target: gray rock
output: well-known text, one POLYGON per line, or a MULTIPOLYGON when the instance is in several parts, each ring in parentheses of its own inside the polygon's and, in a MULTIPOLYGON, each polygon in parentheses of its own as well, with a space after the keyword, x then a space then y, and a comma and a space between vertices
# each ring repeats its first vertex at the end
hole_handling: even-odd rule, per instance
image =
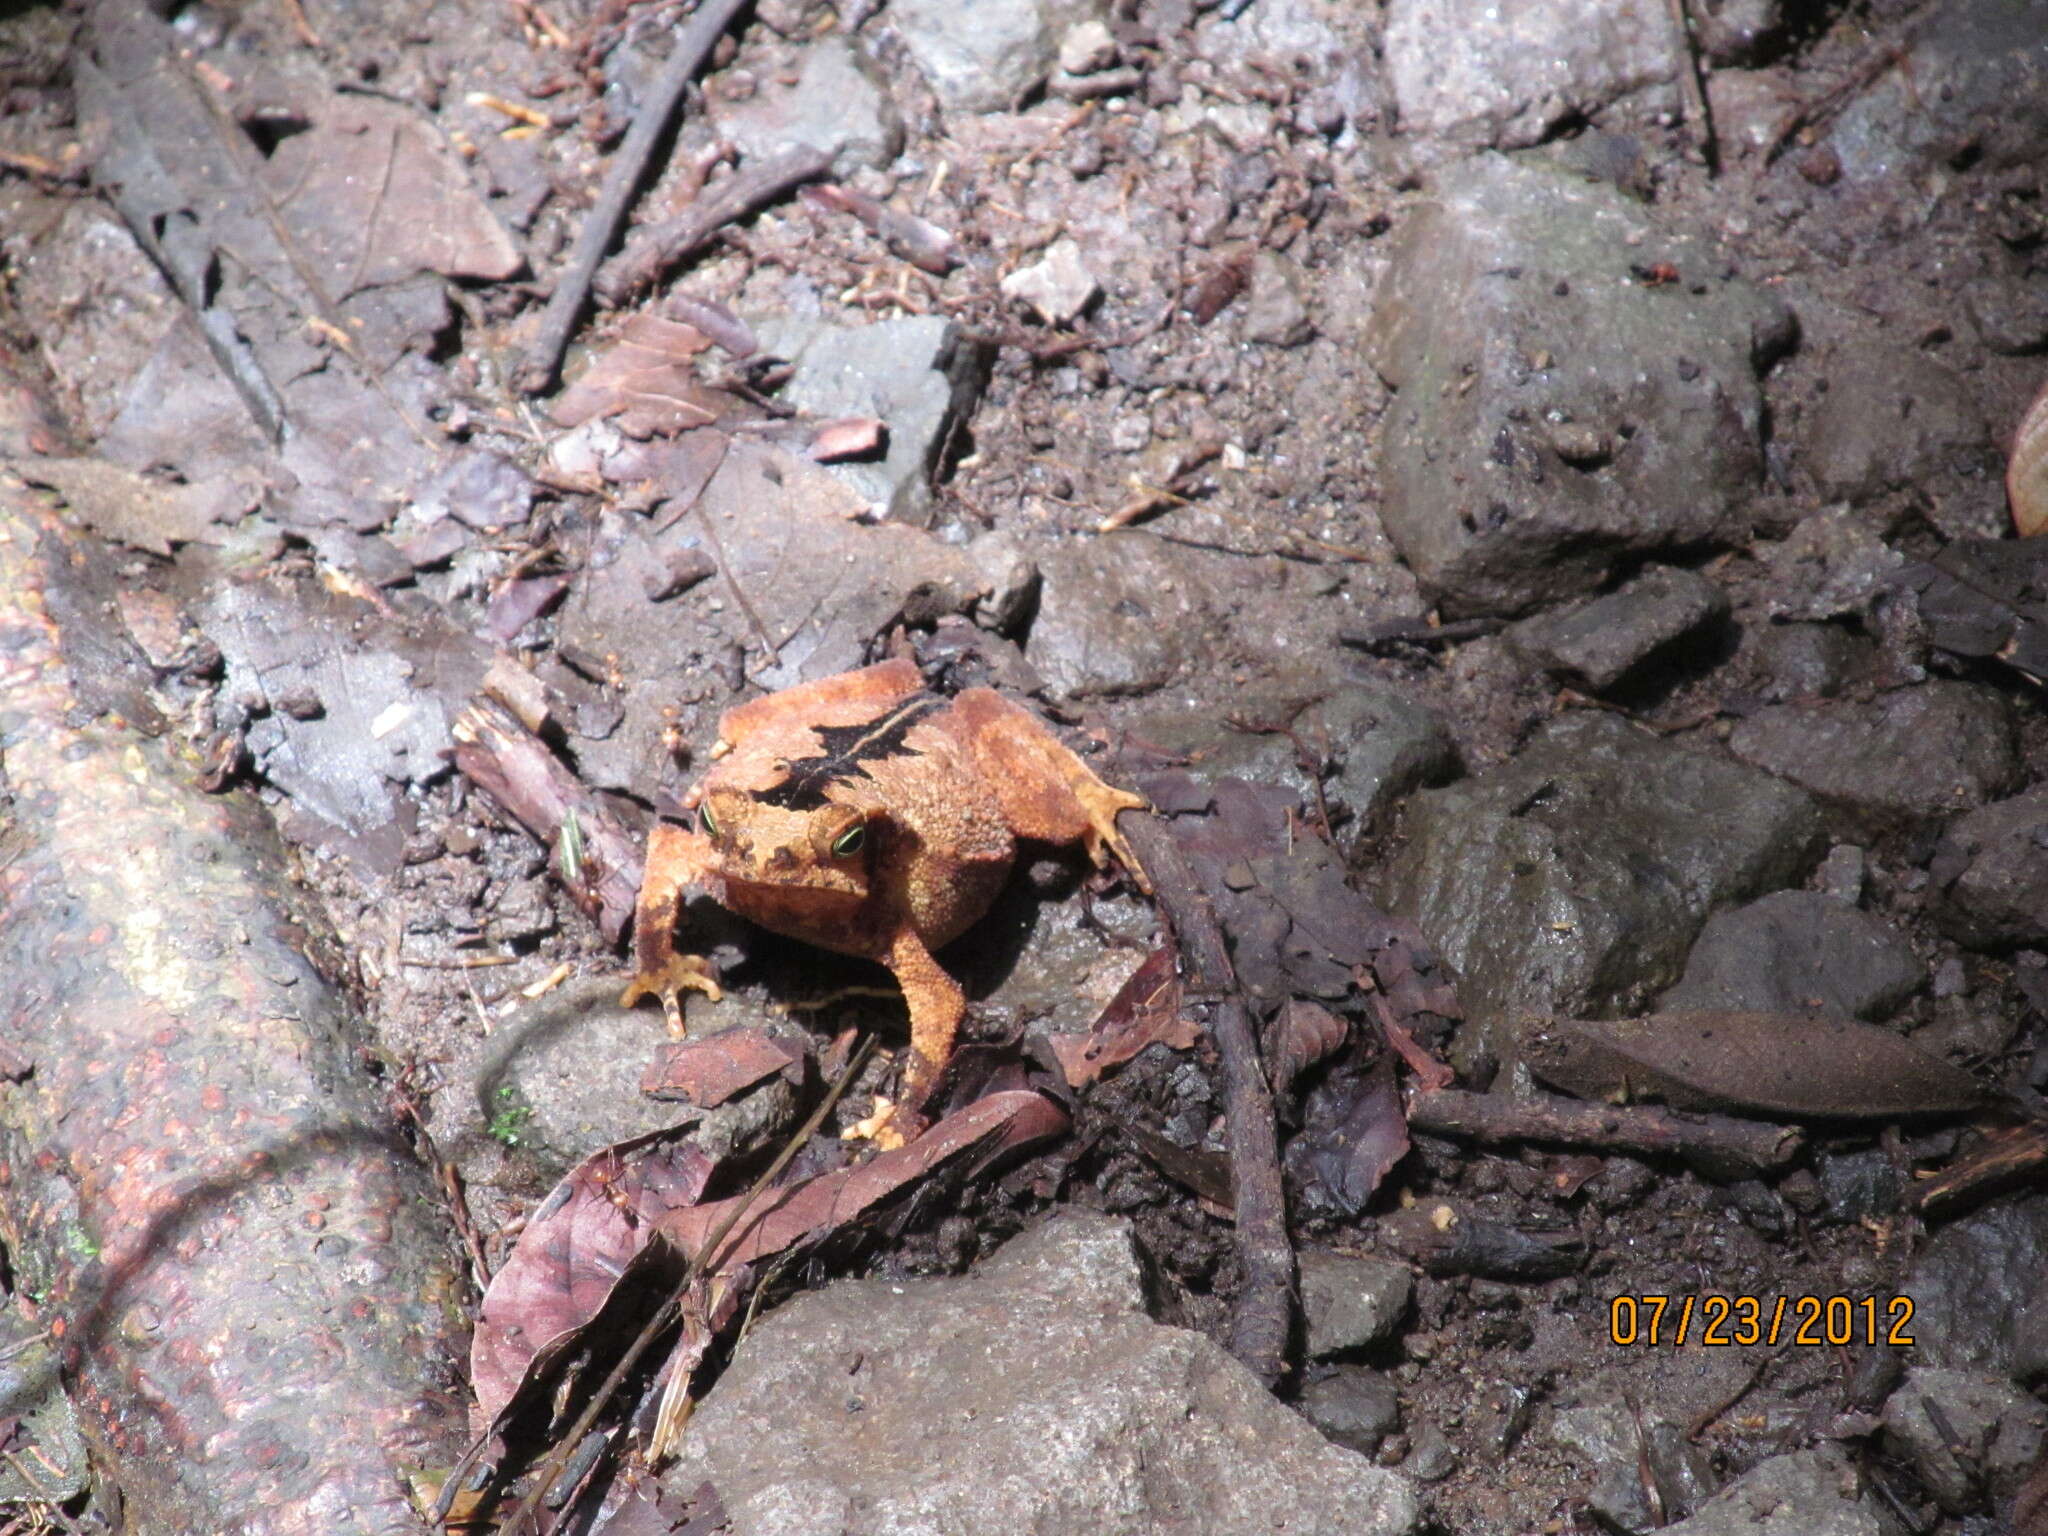
POLYGON ((1987 169, 2039 165, 2048 155, 2048 0, 1946 0, 1913 29, 1911 45, 1902 61, 1846 105, 1825 142, 1835 150, 1846 176, 1856 180, 1906 179, 1966 157, 1987 169))
POLYGON ((1931 870, 1943 897, 1934 914, 1943 929, 1962 942, 1977 948, 2048 942, 2048 786, 2037 786, 2017 796, 1980 807, 1951 823, 1937 849, 1931 870))
POLYGON ((1304 1387, 1298 1405, 1303 1415, 1327 1438, 1362 1455, 1371 1455, 1385 1438, 1399 1428, 1401 1419, 1399 1397, 1393 1384, 1384 1374, 1361 1366, 1347 1366, 1304 1387))
POLYGON ((1902 1292, 1915 1302, 1910 1328, 1920 1363, 1946 1367, 1980 1366, 2002 1374, 2012 1373, 2022 1319, 2048 1306, 2048 1197, 2038 1195, 2014 1202, 1989 1205, 1936 1230, 1916 1260, 1902 1292))
POLYGON ((1057 56, 1060 69, 1067 74, 1077 76, 1092 74, 1113 67, 1119 60, 1119 49, 1115 38, 1101 18, 1090 17, 1069 28, 1060 43, 1057 56))
POLYGON ((1062 544, 1048 552, 1041 563, 1044 583, 1039 612, 1032 628, 1026 655, 1052 688, 1069 696, 1145 693, 1169 683, 1187 662, 1190 644, 1207 635, 1210 616, 1182 551, 1145 532, 1125 531, 1102 537, 1062 544))
POLYGON ((1612 593, 1566 611, 1543 614, 1510 627, 1503 638, 1531 662, 1561 674, 1577 677, 1596 690, 1609 688, 1654 655, 1727 615, 1728 601, 1717 586, 1690 571, 1655 566, 1612 593))
POLYGON ((1986 419, 1963 378, 1919 349, 1882 344, 1856 344, 1837 348, 1827 370, 1828 390, 1808 412, 1798 445, 1801 463, 1823 497, 1861 501, 1899 486, 1913 486, 1942 471, 1988 476, 1996 460, 1986 419))
POLYGON ((1280 253, 1262 251, 1253 257, 1243 315, 1244 333, 1252 341, 1279 347, 1293 347, 1308 341, 1316 333, 1302 294, 1306 280, 1297 263, 1280 253))
POLYGON ((2016 787, 2020 773, 2010 709, 2000 694, 1960 682, 1935 681, 1893 691, 1868 701, 1838 700, 1766 707, 1735 726, 1728 745, 1736 757, 1796 782, 1859 819, 1875 824, 1942 816, 1968 810, 2016 787))
POLYGON ((1713 63, 1724 66, 1750 61, 1782 31, 1785 17, 1781 0, 1705 0, 1697 9, 1691 11, 1698 46, 1713 63))
POLYGON ((1617 100, 1647 90, 1659 108, 1676 105, 1677 37, 1663 6, 1649 0, 1535 0, 1504 7, 1487 0, 1392 0, 1387 8, 1384 40, 1385 66, 1403 132, 1456 145, 1518 147, 1539 143, 1567 118, 1592 117, 1617 100))
POLYGON ((1711 1463, 1701 1448, 1686 1439, 1683 1420, 1690 1416, 1683 1401, 1664 1400, 1632 1409, 1626 1401, 1600 1401, 1558 1411, 1551 1423, 1552 1438, 1585 1463, 1593 1475, 1588 1501, 1609 1525, 1634 1534, 1661 1530, 1664 1521, 1703 1502, 1715 1482, 1711 1463), (1668 1476, 1662 1485, 1679 1508, 1661 1511, 1652 1506, 1640 1470, 1646 1450, 1668 1476))
MULTIPOLYGON (((1839 1223, 1858 1223, 1891 1215, 1898 1210, 1903 1182, 1899 1169, 1882 1149, 1868 1149, 1854 1153, 1821 1153, 1816 1160, 1816 1180, 1828 1217, 1839 1223)), ((1880 1326, 1889 1327, 1892 1319, 1887 1315, 1880 1326)))
POLYGON ((1819 892, 1780 891, 1740 908, 1710 917, 1693 947, 1682 979, 1658 1003, 1663 1011, 1731 1010, 1806 1013, 1871 1020, 1887 1018, 1926 982, 1926 971, 1905 936, 1880 919, 1819 892))
POLYGON ((929 518, 930 474, 954 423, 971 414, 987 378, 989 352, 951 321, 939 316, 902 317, 849 327, 785 314, 749 318, 763 351, 790 360, 795 372, 781 393, 785 402, 821 418, 874 415, 888 426, 887 452, 880 462, 834 464, 828 471, 894 520, 921 525, 929 518))
POLYGON ((829 34, 805 46, 797 79, 789 84, 769 75, 748 100, 715 103, 710 116, 718 132, 738 147, 744 160, 764 159, 794 147, 814 148, 834 155, 834 174, 843 176, 860 165, 880 167, 894 159, 903 142, 903 125, 891 101, 869 73, 851 40, 829 34))
POLYGON ((1823 861, 1817 875, 1820 890, 1831 899, 1859 907, 1865 895, 1868 872, 1867 852, 1860 846, 1845 843, 1835 845, 1823 861))
POLYGON ((1864 1481, 1841 1449, 1830 1446, 1769 1458, 1709 1500, 1692 1517, 1661 1528, 1660 1536, 1901 1536, 1901 1529, 1878 1498, 1863 1496, 1864 1481))
POLYGON ((1485 154, 1446 172, 1396 240, 1366 335, 1367 357, 1398 394, 1385 414, 1382 456, 1386 531, 1425 585, 1456 612, 1514 612, 1597 588, 1620 562, 1677 548, 1736 542, 1749 535, 1748 504, 1762 471, 1757 364, 1788 343, 1796 326, 1780 299, 1729 274, 1727 259, 1695 236, 1663 227, 1612 187, 1587 183, 1545 166, 1485 154), (1682 281, 1646 285, 1631 270, 1668 261, 1682 281))
POLYGON ((1325 1440, 1205 1337, 1150 1321, 1127 1223, 1075 1212, 1052 1219, 961 1279, 844 1281, 794 1300, 754 1327, 694 1417, 668 1486, 688 1491, 707 1478, 717 1486, 736 1536, 807 1536, 850 1529, 882 1536, 1012 1536, 1018 1532, 1117 1533, 1168 1529, 1193 1535, 1285 1530, 1292 1536, 1395 1536, 1417 1528, 1416 1500, 1404 1480, 1325 1440))
POLYGON ((2048 1409, 2003 1378, 1978 1372, 1915 1366, 1885 1404, 1884 1441, 1888 1452, 1911 1464, 1945 1510, 1958 1516, 1980 1508, 1987 1502, 2003 1508, 2042 1452, 2048 1409))
POLYGON ((1781 542, 1761 548, 1773 578, 1764 603, 1775 618, 1816 621, 1867 613, 1904 564, 1904 557, 1845 507, 1833 507, 1802 519, 1781 542))
POLYGON ((1076 18, 1077 6, 1056 8, 1039 0, 985 0, 969 6, 954 0, 893 0, 888 13, 909 54, 930 83, 942 106, 977 113, 1010 110, 1044 80, 1054 61, 1062 21, 1076 18))
POLYGON ((1404 1314, 1411 1296, 1412 1280, 1407 1265, 1307 1248, 1299 1254, 1300 1284, 1309 1358, 1320 1359, 1344 1351, 1362 1349, 1387 1339, 1404 1314))
POLYGON ((1763 698, 1771 702, 1837 694, 1874 654, 1874 648, 1839 626, 1824 623, 1798 622, 1765 625, 1756 633, 1752 661, 1763 698))
POLYGON ((1002 278, 1000 288, 1005 296, 1030 306, 1047 325, 1066 325, 1077 319, 1100 294, 1100 285, 1085 265, 1078 244, 1070 238, 1055 241, 1037 261, 1002 278))
POLYGON ((1414 919, 1458 974, 1461 1000, 1472 1017, 1524 1010, 1581 1016, 1632 1010, 1677 978, 1694 936, 1713 908, 1776 889, 1801 878, 1824 847, 1820 810, 1807 795, 1739 765, 1689 752, 1604 714, 1582 713, 1555 720, 1516 759, 1469 781, 1416 795, 1407 817, 1408 842, 1387 871, 1387 905, 1414 919))
POLYGON ((2027 355, 2048 349, 2048 282, 2038 277, 2027 278, 1999 275, 1974 279, 1963 287, 1962 299, 1964 308, 1986 349, 2004 355, 2027 355))

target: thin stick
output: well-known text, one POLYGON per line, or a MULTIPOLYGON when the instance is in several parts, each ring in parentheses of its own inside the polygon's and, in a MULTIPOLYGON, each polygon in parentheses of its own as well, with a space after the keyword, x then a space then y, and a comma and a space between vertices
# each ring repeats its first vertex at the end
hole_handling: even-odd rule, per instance
POLYGON ((1678 78, 1688 141, 1711 175, 1717 170, 1718 153, 1709 107, 1701 84, 1696 53, 1685 0, 1667 0, 1668 10, 1675 33, 1679 57, 1678 78))
POLYGON ((538 394, 554 384, 568 340, 583 312, 596 273, 645 177, 654 149, 674 119, 689 84, 747 0, 705 0, 679 32, 673 52, 615 156, 596 204, 586 216, 570 261, 558 278, 534 341, 515 382, 527 394, 538 394))
POLYGON ((1785 1167, 1798 1156, 1804 1143, 1795 1129, 1719 1116, 1690 1114, 1656 1107, 1597 1105, 1544 1094, 1519 1097, 1445 1089, 1411 1096, 1406 1110, 1409 1128, 1431 1134, 1468 1138, 1485 1144, 1546 1143, 1633 1154, 1665 1155, 1677 1153, 1736 1168, 1751 1177, 1785 1167))

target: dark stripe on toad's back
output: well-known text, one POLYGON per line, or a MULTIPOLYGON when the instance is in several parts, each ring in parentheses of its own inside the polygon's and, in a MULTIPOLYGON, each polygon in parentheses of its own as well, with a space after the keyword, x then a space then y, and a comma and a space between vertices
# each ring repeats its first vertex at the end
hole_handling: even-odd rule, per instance
POLYGON ((780 783, 758 793, 756 798, 766 805, 798 811, 814 810, 827 803, 826 789, 859 773, 865 763, 913 753, 906 737, 913 727, 944 707, 947 701, 922 691, 907 698, 878 719, 852 726, 820 726, 812 728, 822 747, 820 754, 790 762, 787 777, 780 783))

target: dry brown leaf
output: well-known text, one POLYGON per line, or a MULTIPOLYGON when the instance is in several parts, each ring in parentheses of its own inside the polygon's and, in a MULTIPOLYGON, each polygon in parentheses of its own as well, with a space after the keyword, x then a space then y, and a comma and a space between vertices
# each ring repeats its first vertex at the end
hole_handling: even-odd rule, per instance
POLYGON ((2011 513, 2017 534, 2024 538, 2048 532, 2048 386, 2044 386, 2025 413, 2016 431, 2009 457, 2006 486, 2011 513))
POLYGON ((1181 990, 1172 951, 1162 947, 1151 952, 1110 1001, 1089 1032, 1054 1034, 1047 1041, 1069 1086, 1079 1088, 1097 1080, 1107 1070, 1130 1060, 1152 1044, 1160 1042, 1176 1050, 1190 1049, 1202 1036, 1201 1027, 1181 1011, 1181 990))
POLYGON ((695 326, 642 313, 628 321, 615 339, 556 401, 549 414, 558 425, 572 428, 599 416, 609 418, 627 435, 638 438, 672 435, 719 420, 730 397, 698 380, 692 360, 711 343, 695 326))
POLYGON ((804 1053, 796 1044, 776 1038, 760 1028, 739 1027, 706 1037, 669 1044, 659 1051, 643 1076, 640 1091, 660 1100, 684 1102, 703 1109, 714 1108, 770 1076, 795 1070, 800 1077, 804 1053))
POLYGON ((153 480, 97 458, 19 460, 15 468, 26 481, 56 490, 64 499, 71 520, 114 542, 167 557, 175 544, 221 541, 214 531, 216 524, 235 520, 256 506, 261 497, 253 476, 222 477, 191 484, 153 480))

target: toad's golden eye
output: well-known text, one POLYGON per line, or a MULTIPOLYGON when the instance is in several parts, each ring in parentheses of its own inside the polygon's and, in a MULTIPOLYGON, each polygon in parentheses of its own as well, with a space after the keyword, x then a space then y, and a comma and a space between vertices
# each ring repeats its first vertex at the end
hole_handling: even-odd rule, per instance
POLYGON ((864 823, 853 826, 840 835, 832 845, 832 851, 835 856, 843 858, 852 857, 863 848, 865 840, 866 828, 864 823))
POLYGON ((702 830, 706 835, 716 838, 719 834, 719 829, 708 802, 699 807, 699 819, 702 830))

